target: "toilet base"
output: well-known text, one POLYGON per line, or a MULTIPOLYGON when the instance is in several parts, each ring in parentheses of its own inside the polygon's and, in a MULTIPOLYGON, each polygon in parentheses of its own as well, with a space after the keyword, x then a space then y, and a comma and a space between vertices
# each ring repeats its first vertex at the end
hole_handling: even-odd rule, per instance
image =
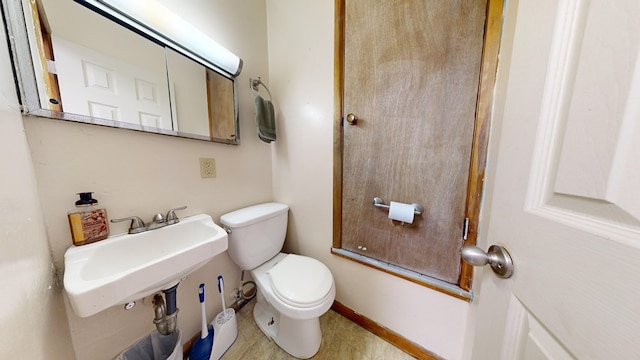
POLYGON ((256 323, 262 332, 269 338, 290 355, 300 359, 307 359, 316 354, 320 347, 322 336, 318 317, 304 320, 292 319, 279 313, 269 304, 258 289, 257 300, 253 312, 253 316, 256 323))

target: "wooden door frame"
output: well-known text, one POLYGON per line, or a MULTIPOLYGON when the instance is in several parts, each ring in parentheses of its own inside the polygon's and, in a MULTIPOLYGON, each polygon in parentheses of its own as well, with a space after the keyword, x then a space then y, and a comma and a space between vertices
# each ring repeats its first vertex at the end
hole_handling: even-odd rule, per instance
MULTIPOLYGON (((469 177, 466 200, 465 215, 469 220, 467 237, 462 245, 475 245, 477 240, 479 219, 481 207, 491 120, 494 88, 495 87, 502 23, 504 0, 487 0, 487 9, 478 92, 472 148, 470 160, 469 177)), ((345 7, 345 0, 335 0, 334 66, 334 123, 333 218, 333 240, 332 253, 447 294, 469 301, 473 298, 470 292, 472 288, 473 266, 461 261, 461 272, 457 284, 461 291, 452 291, 429 282, 417 280, 399 273, 361 261, 334 251, 341 248, 342 218, 343 134, 344 89, 343 84, 344 79, 345 7)))
POLYGON ((63 110, 58 79, 56 73, 49 70, 50 63, 55 64, 55 55, 53 51, 53 45, 50 30, 42 20, 41 10, 39 5, 35 2, 30 2, 30 8, 31 16, 36 27, 35 33, 37 46, 39 55, 39 60, 42 65, 43 72, 42 77, 44 81, 49 101, 41 105, 41 107, 54 111, 62 112, 63 110))

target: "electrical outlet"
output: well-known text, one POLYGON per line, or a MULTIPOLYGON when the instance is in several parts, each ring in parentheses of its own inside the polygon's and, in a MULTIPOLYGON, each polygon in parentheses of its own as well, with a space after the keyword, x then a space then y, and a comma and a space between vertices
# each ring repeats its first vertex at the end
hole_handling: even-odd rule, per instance
POLYGON ((200 170, 201 178, 215 178, 216 176, 215 159, 211 158, 200 158, 200 170))

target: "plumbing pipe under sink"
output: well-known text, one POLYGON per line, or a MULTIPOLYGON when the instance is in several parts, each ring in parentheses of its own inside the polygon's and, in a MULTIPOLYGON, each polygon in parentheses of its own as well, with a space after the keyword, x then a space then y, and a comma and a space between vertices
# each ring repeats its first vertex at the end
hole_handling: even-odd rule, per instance
POLYGON ((153 321, 159 333, 163 335, 167 335, 172 333, 176 330, 177 324, 177 315, 179 310, 176 306, 177 284, 171 288, 163 291, 166 299, 166 306, 162 295, 158 294, 155 295, 153 301, 153 305, 155 317, 153 321))

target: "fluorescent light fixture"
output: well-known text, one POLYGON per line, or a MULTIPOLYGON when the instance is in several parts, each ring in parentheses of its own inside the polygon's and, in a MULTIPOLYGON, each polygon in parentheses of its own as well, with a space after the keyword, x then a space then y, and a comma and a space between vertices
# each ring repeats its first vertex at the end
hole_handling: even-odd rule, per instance
POLYGON ((242 67, 242 59, 225 48, 161 4, 153 0, 74 0, 79 3, 110 18, 119 23, 150 38, 154 41, 173 49, 209 68, 222 71, 224 75, 233 78, 240 74, 242 67))

